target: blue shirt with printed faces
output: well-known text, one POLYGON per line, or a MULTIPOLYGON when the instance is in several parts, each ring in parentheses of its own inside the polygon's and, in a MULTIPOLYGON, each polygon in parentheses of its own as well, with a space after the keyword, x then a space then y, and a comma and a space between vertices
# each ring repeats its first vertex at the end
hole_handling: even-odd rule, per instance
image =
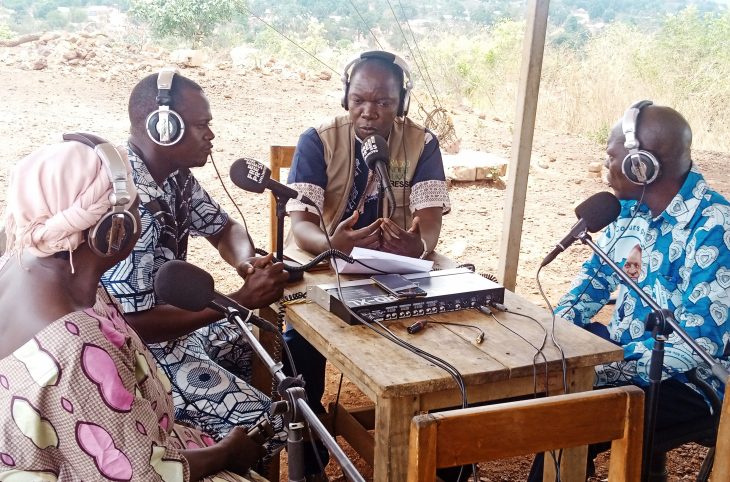
MULTIPOLYGON (((730 304, 730 205, 724 197, 710 188, 701 174, 693 168, 678 193, 660 215, 653 217, 647 206, 633 201, 621 201, 622 209, 618 219, 608 226, 597 244, 649 295, 663 308, 672 312, 678 324, 712 356, 719 358, 726 367, 730 366, 724 353, 730 338, 728 323, 728 308, 730 304)), ((569 292, 560 301, 554 312, 580 326, 590 323, 592 318, 607 302, 614 291, 618 288, 616 307, 608 328, 611 339, 623 347, 625 360, 596 367, 597 385, 635 384, 646 387, 649 383, 650 358, 654 342, 651 332, 645 331, 645 321, 652 311, 595 253, 582 267, 569 292)), ((686 378, 685 373, 697 365, 699 377, 709 382, 722 398, 723 389, 718 380, 712 377, 708 367, 676 333, 671 333, 665 345, 663 379, 673 377, 697 390, 686 378)))

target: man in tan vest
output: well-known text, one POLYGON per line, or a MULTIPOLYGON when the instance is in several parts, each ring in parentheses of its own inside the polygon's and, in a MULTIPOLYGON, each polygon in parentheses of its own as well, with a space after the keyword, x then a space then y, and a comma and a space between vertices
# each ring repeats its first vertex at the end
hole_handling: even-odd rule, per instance
MULTIPOLYGON (((348 113, 329 120, 318 127, 306 130, 299 139, 288 181, 291 186, 317 203, 324 217, 324 223, 331 237, 332 247, 348 253, 356 246, 380 250, 413 257, 424 257, 436 247, 441 227, 441 218, 450 208, 438 139, 430 132, 406 117, 412 81, 405 61, 388 52, 375 51, 363 53, 346 67, 343 74, 344 92, 342 104, 348 113), (396 202, 393 217, 384 219, 378 215, 377 176, 366 166, 361 153, 362 141, 372 135, 379 135, 388 141, 390 182, 396 202)), ((304 250, 317 254, 329 248, 318 214, 311 208, 293 199, 287 207, 292 219, 292 232, 295 242, 304 250)))
MULTIPOLYGON (((311 199, 318 205, 333 248, 349 253, 357 246, 413 257, 424 257, 436 248, 441 227, 442 215, 449 212, 450 206, 439 144, 435 135, 407 117, 410 91, 413 85, 407 65, 401 58, 387 51, 364 52, 346 66, 342 77, 344 90, 342 105, 348 113, 334 118, 315 128, 309 128, 299 138, 288 180, 289 185, 311 199), (389 155, 389 177, 395 200, 393 217, 383 219, 378 212, 378 176, 365 164, 361 150, 362 142, 371 135, 378 135, 387 140, 389 155)), ((304 376, 309 404, 316 413, 325 413, 321 401, 324 390, 325 358, 293 329, 284 333, 299 372, 304 376)), ((320 224, 320 216, 313 208, 291 199, 286 207, 291 217, 293 238, 299 247, 315 255, 330 248, 320 224)), ((307 472, 316 472, 316 458, 310 454, 307 472)), ((382 211, 386 213, 391 210, 385 205, 382 211)))

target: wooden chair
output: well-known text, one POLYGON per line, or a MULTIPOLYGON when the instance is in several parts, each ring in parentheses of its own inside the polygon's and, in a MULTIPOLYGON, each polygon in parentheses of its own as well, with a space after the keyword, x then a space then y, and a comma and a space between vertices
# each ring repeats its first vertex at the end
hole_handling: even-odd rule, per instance
MULTIPOLYGON (((277 181, 281 182, 281 168, 290 168, 295 150, 295 146, 284 146, 272 145, 270 148, 270 160, 271 178, 277 181)), ((276 202, 275 197, 271 194, 270 203, 270 252, 275 252, 277 240, 276 225, 277 221, 276 210, 276 202)))
POLYGON ((434 482, 436 468, 455 466, 612 440, 609 471, 609 481, 639 481, 641 474, 642 436, 644 409, 644 393, 636 386, 627 386, 592 391, 433 413, 415 416, 411 422, 409 453, 408 482, 434 482))

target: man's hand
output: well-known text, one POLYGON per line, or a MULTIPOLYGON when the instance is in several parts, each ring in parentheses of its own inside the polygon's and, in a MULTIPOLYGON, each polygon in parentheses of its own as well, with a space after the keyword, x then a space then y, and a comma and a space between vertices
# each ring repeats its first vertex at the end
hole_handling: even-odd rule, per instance
POLYGON ((393 221, 389 219, 384 219, 381 226, 382 234, 382 241, 381 250, 400 255, 417 258, 421 256, 424 250, 419 224, 420 221, 418 217, 414 217, 410 229, 406 231, 399 226, 393 221))
POLYGON ((350 254, 354 246, 371 249, 378 249, 381 243, 380 234, 380 227, 383 219, 377 220, 368 226, 358 229, 352 229, 359 217, 359 212, 355 211, 351 216, 340 223, 337 227, 331 239, 332 247, 345 253, 350 254))
POLYGON ((262 257, 252 258, 238 265, 237 270, 243 278, 245 273, 245 282, 242 288, 229 296, 234 299, 243 306, 252 309, 264 307, 282 298, 284 287, 288 279, 288 274, 284 269, 284 263, 272 263, 273 254, 262 257))

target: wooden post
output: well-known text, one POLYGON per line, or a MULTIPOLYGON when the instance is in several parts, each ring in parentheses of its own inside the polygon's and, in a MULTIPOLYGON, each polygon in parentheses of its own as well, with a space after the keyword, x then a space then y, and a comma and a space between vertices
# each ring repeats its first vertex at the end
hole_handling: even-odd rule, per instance
POLYGON ((730 393, 729 378, 725 382, 725 393, 723 401, 721 415, 716 442, 715 457, 711 480, 726 482, 730 481, 730 399, 729 401, 730 393))
POLYGON ((549 0, 529 0, 525 35, 524 40, 522 66, 518 96, 511 159, 508 172, 508 183, 503 220, 503 230, 501 240, 498 271, 498 277, 505 288, 514 291, 516 286, 516 279, 529 171, 544 48, 549 4, 549 0))

